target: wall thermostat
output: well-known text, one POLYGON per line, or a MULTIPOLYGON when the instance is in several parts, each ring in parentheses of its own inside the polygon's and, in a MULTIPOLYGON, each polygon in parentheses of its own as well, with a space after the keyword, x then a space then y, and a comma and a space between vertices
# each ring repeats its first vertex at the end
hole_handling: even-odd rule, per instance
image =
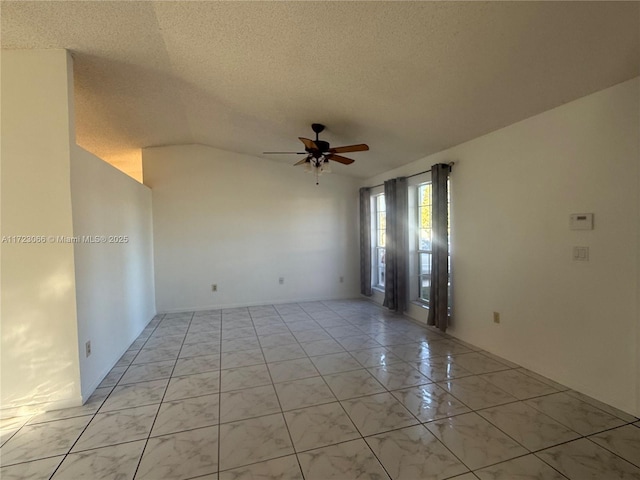
POLYGON ((578 214, 570 214, 570 226, 571 230, 593 230, 594 226, 593 222, 594 214, 592 213, 582 213, 578 214))

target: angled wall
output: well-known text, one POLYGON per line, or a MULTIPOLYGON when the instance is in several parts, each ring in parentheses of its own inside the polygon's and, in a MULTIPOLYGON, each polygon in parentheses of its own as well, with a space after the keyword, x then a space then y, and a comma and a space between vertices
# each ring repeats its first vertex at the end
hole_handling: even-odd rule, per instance
POLYGON ((78 329, 78 347, 80 354, 80 372, 83 398, 87 399, 103 378, 140 333, 155 314, 155 302, 153 268, 153 245, 150 189, 139 183, 112 166, 74 144, 71 159, 71 186, 74 234, 76 238, 99 236, 107 240, 103 243, 74 243, 78 329), (91 356, 85 356, 86 342, 91 342, 91 356))
POLYGON ((73 235, 70 182, 70 149, 73 142, 73 89, 72 60, 64 49, 43 51, 5 51, 1 52, 1 232, 3 239, 1 257, 1 405, 3 410, 24 405, 58 407, 81 404, 78 349, 73 245, 48 241, 44 243, 25 243, 28 237, 15 243, 6 239, 15 236, 40 236, 46 238, 73 235))

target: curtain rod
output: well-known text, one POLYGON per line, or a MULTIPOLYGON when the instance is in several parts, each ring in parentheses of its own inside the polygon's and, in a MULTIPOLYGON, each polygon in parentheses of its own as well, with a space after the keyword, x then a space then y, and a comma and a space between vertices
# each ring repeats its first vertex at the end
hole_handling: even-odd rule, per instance
MULTIPOLYGON (((427 173, 431 172, 431 169, 428 170, 420 172, 407 176, 406 177, 406 178, 410 178, 421 175, 425 173, 427 173)), ((368 187, 366 188, 371 188, 369 189, 376 188, 382 186, 384 186, 384 182, 383 184, 380 184, 368 187)), ((456 163, 454 162, 450 162, 447 164, 451 167, 456 163)))

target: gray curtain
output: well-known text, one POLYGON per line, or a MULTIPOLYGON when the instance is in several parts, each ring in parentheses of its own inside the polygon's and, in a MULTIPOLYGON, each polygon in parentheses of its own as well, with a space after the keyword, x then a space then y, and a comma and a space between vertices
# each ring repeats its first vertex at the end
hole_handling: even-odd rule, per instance
POLYGON ((385 181, 384 188, 386 211, 386 238, 385 261, 385 296, 383 305, 390 309, 401 313, 405 311, 407 298, 408 226, 408 201, 407 178, 402 177, 385 181))
POLYGON ((448 178, 451 167, 447 164, 437 164, 432 166, 431 172, 432 182, 432 256, 429 313, 427 323, 438 328, 444 332, 447 328, 449 315, 448 308, 448 288, 449 270, 448 259, 449 255, 448 226, 448 178))
POLYGON ((364 187, 360 189, 360 288, 361 294, 368 296, 372 296, 371 265, 371 205, 370 188, 364 187))

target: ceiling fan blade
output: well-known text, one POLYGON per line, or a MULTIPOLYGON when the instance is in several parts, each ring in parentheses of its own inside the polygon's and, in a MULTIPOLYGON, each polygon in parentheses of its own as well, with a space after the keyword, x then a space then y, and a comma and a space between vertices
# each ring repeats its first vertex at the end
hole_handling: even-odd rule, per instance
POLYGON ((313 140, 307 139, 308 138, 299 137, 299 140, 304 144, 307 149, 314 150, 319 150, 318 146, 316 144, 313 140))
POLYGON ((307 154, 307 152, 263 152, 263 154, 307 154))
POLYGON ((326 157, 330 160, 338 162, 343 164, 348 165, 354 162, 354 160, 349 158, 338 155, 333 154, 326 157))
POLYGON ((335 153, 341 153, 352 152, 365 151, 369 150, 369 149, 368 145, 364 144, 359 144, 355 145, 345 146, 340 147, 332 148, 328 152, 335 153))
POLYGON ((309 161, 309 157, 305 157, 305 158, 295 163, 294 166, 302 165, 303 164, 309 161))

